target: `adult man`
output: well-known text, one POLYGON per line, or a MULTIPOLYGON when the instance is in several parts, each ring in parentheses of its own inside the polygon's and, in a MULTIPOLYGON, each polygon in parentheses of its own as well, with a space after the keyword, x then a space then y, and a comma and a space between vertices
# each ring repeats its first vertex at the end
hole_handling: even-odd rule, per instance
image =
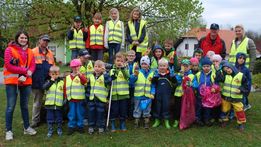
POLYGON ((244 27, 241 25, 236 25, 235 27, 235 31, 236 37, 233 41, 231 47, 229 57, 229 62, 234 65, 235 65, 236 61, 236 54, 240 52, 244 53, 247 55, 246 62, 246 66, 249 67, 249 68, 252 73, 255 64, 256 56, 256 47, 254 41, 246 36, 245 37, 244 27))
POLYGON ((48 44, 50 40, 49 36, 47 35, 42 35, 39 39, 39 46, 33 49, 33 53, 35 58, 36 68, 34 73, 32 77, 33 82, 32 83, 33 102, 32 119, 32 123, 31 127, 36 127, 39 125, 40 119, 40 113, 42 102, 43 97, 44 95, 44 91, 42 88, 44 82, 48 76, 49 69, 53 64, 54 66, 54 59, 52 51, 48 49, 48 44))
POLYGON ((82 20, 80 16, 75 16, 73 25, 67 33, 67 37, 69 41, 69 48, 70 48, 72 52, 71 56, 71 60, 77 58, 79 53, 81 49, 85 49, 85 41, 87 38, 87 32, 84 31, 84 28, 82 28, 82 20))
POLYGON ((201 38, 197 46, 203 50, 203 55, 206 56, 207 52, 210 51, 214 51, 216 55, 217 54, 218 54, 224 59, 226 55, 226 48, 224 40, 221 39, 218 33, 219 31, 219 25, 214 23, 210 25, 210 32, 205 37, 201 38))

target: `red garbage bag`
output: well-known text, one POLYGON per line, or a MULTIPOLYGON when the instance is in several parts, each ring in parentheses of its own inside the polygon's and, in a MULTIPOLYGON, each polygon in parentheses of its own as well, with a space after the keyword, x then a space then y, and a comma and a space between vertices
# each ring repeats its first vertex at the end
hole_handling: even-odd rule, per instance
POLYGON ((220 88, 219 86, 214 84, 210 87, 211 86, 202 85, 199 90, 200 90, 200 94, 202 98, 202 103, 203 107, 209 108, 213 108, 219 106, 221 103, 221 99, 220 88), (213 92, 211 92, 211 89, 215 89, 215 91, 213 92))
POLYGON ((189 77, 184 77, 183 81, 182 82, 183 91, 184 93, 182 97, 181 108, 181 113, 179 127, 182 130, 187 128, 194 122, 196 118, 195 117, 195 104, 196 102, 194 92, 192 87, 191 86, 191 81, 189 77))

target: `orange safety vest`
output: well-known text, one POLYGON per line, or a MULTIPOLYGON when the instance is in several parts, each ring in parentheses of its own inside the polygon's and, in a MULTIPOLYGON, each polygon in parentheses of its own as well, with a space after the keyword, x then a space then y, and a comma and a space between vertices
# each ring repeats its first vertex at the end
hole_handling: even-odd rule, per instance
POLYGON ((37 48, 32 49, 35 60, 35 63, 38 64, 42 64, 43 60, 45 60, 50 64, 54 65, 54 59, 53 54, 51 50, 47 49, 47 54, 45 55, 41 53, 40 52, 39 47, 35 47, 37 48))
MULTIPOLYGON (((21 83, 18 82, 18 80, 19 74, 13 73, 9 71, 8 70, 4 65, 4 72, 3 70, 4 78, 4 84, 13 84, 17 85, 18 84, 27 85, 31 85, 32 83, 32 78, 30 77, 26 77, 26 81, 21 83)), ((28 56, 26 61, 23 61, 19 53, 18 52, 17 48, 12 47, 8 47, 11 49, 12 57, 19 60, 18 66, 23 67, 29 67, 32 61, 33 57, 33 53, 31 49, 29 48, 27 48, 27 56, 28 56)))

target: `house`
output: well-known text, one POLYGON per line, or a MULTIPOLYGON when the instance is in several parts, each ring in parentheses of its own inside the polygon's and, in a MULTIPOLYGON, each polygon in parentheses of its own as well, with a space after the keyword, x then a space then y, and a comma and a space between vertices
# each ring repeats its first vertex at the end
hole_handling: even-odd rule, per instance
MULTIPOLYGON (((207 35, 210 31, 210 29, 202 28, 194 28, 188 32, 183 36, 175 43, 174 48, 176 48, 177 54, 179 56, 189 56, 189 57, 193 56, 194 49, 196 48, 199 40, 203 37, 207 35)), ((226 51, 228 55, 230 51, 230 47, 232 42, 235 37, 235 34, 233 30, 219 30, 219 34, 221 38, 225 41, 226 47, 227 50, 226 51)))

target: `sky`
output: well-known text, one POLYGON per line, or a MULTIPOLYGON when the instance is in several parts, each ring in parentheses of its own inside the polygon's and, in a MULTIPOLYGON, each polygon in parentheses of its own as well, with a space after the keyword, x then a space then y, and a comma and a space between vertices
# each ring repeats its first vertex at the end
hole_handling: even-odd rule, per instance
POLYGON ((205 22, 207 22, 208 29, 211 23, 216 23, 220 25, 222 29, 233 27, 238 24, 242 24, 245 28, 246 30, 250 30, 254 31, 261 32, 261 0, 199 0, 202 2, 204 9, 202 16, 205 22))

